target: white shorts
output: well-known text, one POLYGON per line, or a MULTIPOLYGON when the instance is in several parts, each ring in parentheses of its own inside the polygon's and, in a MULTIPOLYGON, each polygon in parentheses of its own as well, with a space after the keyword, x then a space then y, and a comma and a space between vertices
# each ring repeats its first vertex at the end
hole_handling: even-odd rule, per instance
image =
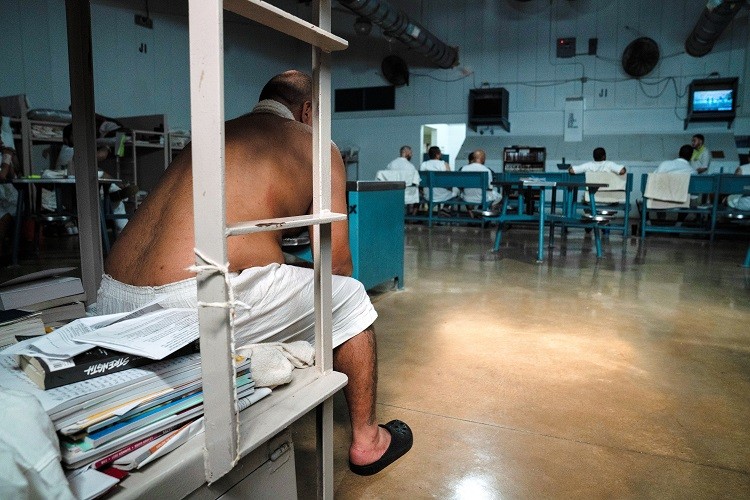
MULTIPOLYGON (((251 343, 304 340, 313 343, 315 318, 314 307, 314 270, 282 264, 271 264, 267 266, 249 268, 238 274, 232 274, 230 279, 236 300, 246 303, 251 308, 237 307, 235 321, 235 341, 237 349, 251 343)), ((167 307, 197 307, 197 291, 195 278, 156 287, 127 285, 104 274, 98 293, 97 302, 97 314, 109 314, 131 311, 155 300, 167 307)), ((333 330, 333 346, 336 347, 368 328, 378 316, 362 284, 353 278, 335 275, 332 278, 333 330)))

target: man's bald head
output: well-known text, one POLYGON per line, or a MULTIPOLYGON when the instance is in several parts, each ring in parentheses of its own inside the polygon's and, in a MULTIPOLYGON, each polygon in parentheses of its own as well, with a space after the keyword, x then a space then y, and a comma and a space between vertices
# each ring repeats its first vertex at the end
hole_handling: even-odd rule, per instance
POLYGON ((486 154, 484 150, 480 149, 479 149, 475 151, 474 151, 473 155, 475 163, 484 164, 486 160, 486 154))
POLYGON ((308 112, 311 112, 312 90, 312 79, 308 74, 295 70, 290 70, 275 76, 264 86, 258 100, 270 99, 279 102, 289 108, 297 120, 304 122, 306 107, 310 108, 308 112))

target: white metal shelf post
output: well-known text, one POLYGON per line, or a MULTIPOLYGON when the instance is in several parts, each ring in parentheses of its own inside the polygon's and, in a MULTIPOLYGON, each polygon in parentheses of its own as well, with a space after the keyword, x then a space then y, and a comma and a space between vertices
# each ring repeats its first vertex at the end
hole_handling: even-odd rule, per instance
MULTIPOLYGON (((221 1, 190 0, 189 7, 191 114, 191 125, 193 133, 192 162, 195 234, 196 246, 206 260, 196 256, 196 265, 201 266, 211 263, 227 264, 227 244, 225 235, 224 102, 223 6, 221 1)), ((213 482, 231 470, 238 455, 238 417, 234 409, 234 376, 230 322, 231 309, 215 307, 199 307, 200 340, 206 425, 205 432, 205 473, 208 482, 213 482)), ((205 270, 197 274, 199 302, 228 302, 228 288, 222 272, 205 270)))
POLYGON ((303 21, 260 0, 224 0, 224 8, 313 45, 313 214, 295 217, 238 223, 226 226, 224 131, 223 13, 221 0, 189 0, 192 155, 193 179, 201 179, 193 183, 195 234, 198 266, 204 266, 198 275, 198 299, 200 303, 227 303, 230 296, 229 284, 224 275, 228 266, 226 238, 234 235, 312 225, 315 237, 315 260, 314 264, 316 324, 316 374, 286 399, 279 399, 276 412, 268 411, 258 416, 274 422, 244 422, 241 436, 239 415, 235 411, 235 402, 231 310, 227 307, 199 307, 199 316, 206 420, 205 441, 205 475, 209 482, 215 481, 230 471, 239 458, 261 444, 262 440, 281 429, 276 427, 281 422, 292 422, 317 405, 318 420, 318 495, 323 498, 333 498, 332 411, 332 396, 345 382, 345 377, 332 370, 331 222, 346 220, 346 214, 331 213, 330 52, 347 48, 346 41, 329 33, 331 0, 315 0, 314 24, 303 21))
MULTIPOLYGON (((313 96, 313 213, 330 212, 331 208, 331 59, 330 53, 313 45, 312 50, 313 96)), ((332 265, 331 224, 320 224, 313 227, 314 241, 313 249, 315 276, 314 298, 316 313, 316 368, 322 373, 332 372, 332 336, 326 332, 332 332, 332 288, 331 271, 332 265)), ((317 407, 316 414, 317 428, 318 498, 333 498, 333 399, 329 398, 317 407)), ((330 0, 315 0, 313 6, 313 23, 323 30, 330 31, 331 23, 331 9, 330 0)))

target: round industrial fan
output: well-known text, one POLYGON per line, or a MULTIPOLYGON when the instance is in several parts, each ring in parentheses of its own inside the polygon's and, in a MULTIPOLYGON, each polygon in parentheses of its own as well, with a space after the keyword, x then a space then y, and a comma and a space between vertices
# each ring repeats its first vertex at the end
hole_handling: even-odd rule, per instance
POLYGON ((390 83, 395 86, 409 85, 409 71, 406 63, 401 57, 394 55, 389 55, 382 60, 381 64, 381 68, 384 78, 390 83))
POLYGON ((640 78, 650 73, 656 66, 659 61, 660 55, 659 47, 653 39, 646 37, 640 37, 629 44, 625 49, 622 56, 622 67, 626 74, 636 78, 640 78))

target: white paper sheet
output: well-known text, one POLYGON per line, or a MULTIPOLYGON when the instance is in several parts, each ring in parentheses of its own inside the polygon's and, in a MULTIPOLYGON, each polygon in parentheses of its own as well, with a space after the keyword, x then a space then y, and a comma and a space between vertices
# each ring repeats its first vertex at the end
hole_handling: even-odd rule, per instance
POLYGON ((197 314, 194 309, 165 309, 157 302, 152 302, 132 312, 81 318, 59 328, 47 335, 13 345, 1 351, 0 355, 22 355, 57 360, 66 360, 90 349, 95 345, 112 348, 119 351, 148 357, 152 359, 161 359, 197 338, 197 314), (189 317, 192 311, 194 318, 193 322, 181 318, 189 317), (170 320, 164 318, 172 318, 174 324, 168 329, 170 320), (102 338, 102 343, 94 342, 98 338, 102 338), (191 323, 195 324, 195 332, 192 331, 191 323), (126 346, 131 346, 131 350, 126 350, 126 346))
POLYGON ((182 309, 172 308, 150 313, 135 319, 121 321, 78 337, 76 341, 112 349, 157 360, 162 359, 177 350, 195 340, 199 337, 197 310, 186 308, 182 309))

